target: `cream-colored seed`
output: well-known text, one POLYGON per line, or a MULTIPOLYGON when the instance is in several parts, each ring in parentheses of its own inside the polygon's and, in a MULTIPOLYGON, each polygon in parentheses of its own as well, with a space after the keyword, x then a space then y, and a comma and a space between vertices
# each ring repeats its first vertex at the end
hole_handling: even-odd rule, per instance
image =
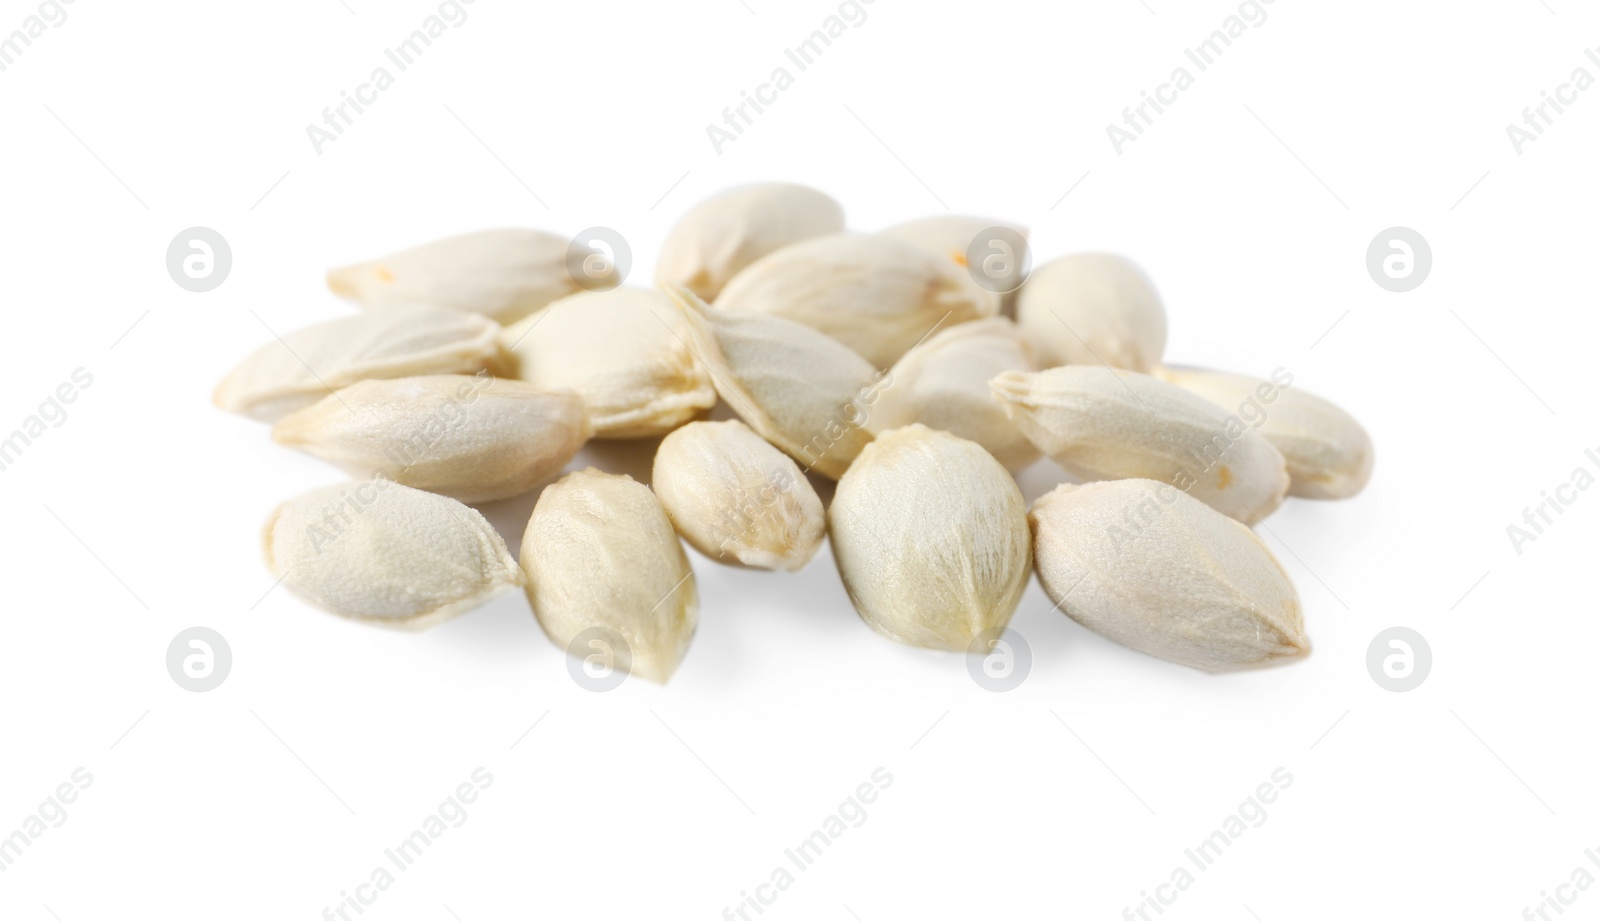
POLYGON ((433 307, 402 307, 342 318, 291 332, 264 346, 240 363, 217 387, 213 399, 219 408, 269 422, 319 401, 338 389, 365 380, 437 374, 471 374, 493 366, 500 356, 497 340, 500 325, 480 315, 433 307))
POLYGON ((511 323, 561 297, 579 290, 567 267, 570 240, 552 233, 528 229, 504 229, 471 233, 435 241, 376 260, 329 270, 327 282, 331 291, 371 309, 408 305, 430 305, 483 314, 502 323, 511 323))
POLYGON ((1072 619, 1116 642, 1161 659, 1209 671, 1228 671, 1295 660, 1309 653, 1298 596, 1282 567, 1251 530, 1170 486, 1149 480, 1131 479, 1078 485, 1067 484, 1038 499, 1029 517, 1033 531, 1036 568, 1047 595, 1072 619))
MULTIPOLYGON (((934 215, 897 224, 881 231, 883 235, 902 240, 949 259, 964 267, 970 265, 969 256, 973 242, 984 232, 996 227, 1009 229, 1025 240, 1029 234, 1027 228, 1014 223, 997 219, 966 215, 934 215)), ((1021 253, 1004 253, 994 245, 992 240, 985 240, 978 250, 984 257, 1001 256, 1009 260, 1021 258, 1021 253)), ((1010 317, 1015 317, 1015 301, 1018 289, 1000 294, 1001 314, 1010 317)))
POLYGON ((660 291, 621 287, 602 292, 582 292, 558 300, 539 312, 503 330, 501 339, 520 379, 545 390, 570 389, 580 394, 587 406, 597 438, 638 438, 666 433, 714 406, 718 399, 707 368, 691 353, 686 325, 660 291))
POLYGON ((695 582, 685 553, 663 508, 650 489, 630 478, 590 469, 570 474, 544 490, 534 508, 522 543, 521 558, 527 594, 536 618, 550 639, 566 651, 585 629, 602 628, 617 632, 627 645, 624 661, 632 674, 664 684, 679 665, 696 628, 698 607, 695 582))
POLYGON ((1344 499, 1360 493, 1370 478, 1374 461, 1374 448, 1370 437, 1354 417, 1329 401, 1292 386, 1292 376, 1281 369, 1270 382, 1233 374, 1194 369, 1162 367, 1154 375, 1246 418, 1259 427, 1258 431, 1284 455, 1290 477, 1289 495, 1314 499, 1344 499))
POLYGON ((1172 484, 1232 518, 1251 524, 1279 507, 1290 482, 1283 456, 1244 420, 1183 389, 1143 374, 1100 367, 1065 366, 1034 373, 1005 372, 990 382, 994 396, 1027 438, 1069 472, 1085 480, 1148 478, 1172 484))
POLYGON ((696 549, 715 560, 765 569, 798 571, 816 554, 825 531, 824 509, 819 498, 796 464, 738 420, 718 422, 693 422, 674 431, 663 440, 654 459, 651 484, 677 531, 696 549))
POLYGON ((520 573, 503 540, 481 514, 455 500, 378 478, 313 490, 280 506, 267 521, 262 538, 268 570, 299 596, 335 614, 384 625, 418 629, 436 624, 480 605, 521 583, 520 573))
POLYGON ((933 253, 946 257, 963 266, 968 265, 968 252, 973 241, 984 231, 996 227, 1008 228, 1026 239, 1028 232, 1026 228, 1013 223, 996 219, 965 215, 935 215, 901 223, 885 229, 880 234, 913 244, 933 253))
POLYGON ((485 372, 475 377, 446 375, 359 382, 280 420, 272 431, 274 441, 303 450, 336 464, 358 477, 383 475, 401 484, 447 495, 464 502, 488 501, 521 494, 558 473, 586 442, 590 430, 582 399, 570 392, 544 392, 523 382, 493 378, 485 372))
POLYGON ((1167 338, 1167 322, 1161 299, 1144 273, 1129 260, 1113 254, 1087 253, 1063 257, 1036 268, 1020 290, 1017 302, 1018 323, 1042 348, 1045 368, 1062 364, 1107 365, 1146 373, 1161 361, 1167 338))
POLYGON ((892 386, 886 388, 871 417, 872 428, 878 432, 918 422, 979 443, 1009 469, 1018 470, 1037 460, 1041 454, 990 395, 989 380, 1006 371, 1032 371, 1035 367, 1035 350, 1012 321, 997 317, 960 324, 944 329, 902 357, 891 369, 892 386))
POLYGON ((1013 478, 988 452, 973 442, 917 424, 881 434, 842 477, 828 513, 829 531, 841 578, 859 615, 879 633, 908 645, 966 652, 983 633, 1004 628, 1021 598, 1032 564, 1025 502, 1013 478))
POLYGON ((652 288, 600 287, 592 267, 615 260, 564 236, 525 228, 456 235, 327 272, 327 288, 362 307, 358 314, 273 337, 223 377, 212 397, 219 408, 272 424, 272 439, 343 468, 354 480, 301 494, 273 510, 261 537, 268 571, 301 599, 344 618, 408 630, 438 625, 520 585, 543 632, 569 655, 665 684, 680 666, 698 626, 698 588, 683 541, 721 564, 798 573, 828 540, 849 601, 872 630, 909 647, 993 653, 1034 572, 1059 611, 1114 642, 1164 660, 1215 673, 1282 664, 1310 654, 1300 601, 1284 569, 1252 528, 1289 496, 1339 500, 1362 492, 1374 469, 1373 439, 1347 411, 1300 389, 1281 367, 1268 379, 1163 365, 1169 326, 1160 293, 1137 264, 1114 253, 1082 252, 1032 266, 1020 224, 976 215, 943 214, 901 222, 874 233, 848 233, 841 204, 809 186, 770 181, 729 189, 689 208, 663 239, 652 288), (540 491, 515 559, 491 523, 470 506, 540 491), (655 446, 648 484, 593 468, 561 475, 590 439, 636 439, 590 449, 632 466, 655 446), (1013 475, 1047 455, 1073 478, 1028 506, 1013 475), (995 292, 1002 262, 1024 282, 995 292), (699 422, 723 400, 737 419, 699 422))
POLYGON ((749 266, 728 284, 715 301, 716 308, 764 313, 807 325, 847 345, 878 368, 885 368, 939 327, 995 315, 999 306, 998 295, 979 287, 961 265, 912 244, 883 235, 837 234, 813 239, 782 248, 749 266))
POLYGON ((843 208, 829 196, 808 187, 786 183, 761 183, 730 189, 691 208, 670 231, 663 242, 656 273, 656 282, 683 285, 706 301, 714 300, 732 277, 757 260, 782 247, 812 238, 844 230, 843 208))
POLYGON ((868 427, 871 409, 888 383, 887 372, 878 375, 866 360, 842 344, 806 326, 766 314, 711 308, 686 289, 662 286, 687 322, 696 355, 707 363, 716 391, 751 428, 809 470, 837 479, 872 438, 868 427))

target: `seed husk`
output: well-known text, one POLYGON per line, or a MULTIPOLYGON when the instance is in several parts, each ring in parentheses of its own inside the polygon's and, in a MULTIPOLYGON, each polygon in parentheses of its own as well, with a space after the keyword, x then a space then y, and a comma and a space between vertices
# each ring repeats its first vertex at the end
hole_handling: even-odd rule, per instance
POLYGON ((882 433, 844 474, 828 512, 829 532, 840 575, 858 614, 877 632, 908 645, 965 652, 986 631, 1004 629, 1022 596, 1032 564, 1025 502, 1012 476, 978 444, 918 424, 882 433))
POLYGON ((511 323, 580 288, 566 267, 570 240, 555 234, 531 229, 501 229, 471 233, 434 241, 375 260, 329 270, 327 281, 330 290, 369 309, 409 305, 427 305, 483 314, 501 323, 511 323))
POLYGON ((1082 484, 1064 484, 1038 500, 1029 516, 1033 532, 1036 567, 1045 592, 1067 616, 1111 640, 1157 658, 1208 671, 1229 671, 1296 660, 1310 653, 1299 602, 1289 578, 1270 551, 1251 530, 1169 485, 1143 478, 1082 484))
POLYGON ((998 295, 977 286, 963 266, 912 244, 883 235, 837 234, 808 240, 780 249, 747 267, 728 284, 715 301, 716 308, 764 313, 807 325, 847 345, 878 368, 885 368, 939 327, 995 315, 999 306, 998 295))
POLYGON ((893 386, 886 388, 870 419, 875 432, 920 423, 977 442, 992 453, 1007 469, 1020 470, 1039 458, 1040 453, 990 395, 989 380, 1006 371, 1030 371, 1035 369, 1035 350, 1012 321, 998 317, 960 324, 944 329, 903 356, 891 369, 893 386))
POLYGON ((437 374, 474 374, 492 366, 501 358, 496 339, 501 327, 485 317, 435 307, 403 307, 346 317, 297 330, 267 344, 236 366, 217 387, 212 398, 219 408, 270 423, 316 402, 337 390, 360 381, 437 374))
POLYGON ((688 288, 704 300, 713 302, 729 280, 759 258, 790 244, 844 230, 844 212, 838 203, 823 193, 805 186, 786 183, 759 183, 731 189, 703 201, 686 212, 663 241, 655 279, 659 283, 677 284, 688 288))
POLYGON ((1312 499, 1344 499, 1360 493, 1371 477, 1375 452, 1370 436, 1352 415, 1327 400, 1291 385, 1293 378, 1280 368, 1270 382, 1228 373, 1188 368, 1160 367, 1154 375, 1242 416, 1247 411, 1260 420, 1258 431, 1284 455, 1290 477, 1289 495, 1312 499))
POLYGON ((590 429, 583 401, 572 392, 546 392, 519 381, 493 378, 485 371, 478 376, 444 375, 359 382, 280 420, 273 429, 274 441, 301 449, 336 464, 360 478, 381 474, 403 485, 448 495, 463 502, 489 501, 521 494, 558 473, 586 442, 590 429))
POLYGON ((693 422, 678 429, 664 438, 653 461, 652 486, 678 533, 700 552, 717 561, 764 569, 796 571, 804 567, 817 552, 826 529, 822 502, 794 461, 767 442, 742 422, 731 420, 719 422, 693 422))
POLYGON ((1148 278, 1135 264, 1121 256, 1103 253, 1085 253, 1058 258, 1035 269, 1019 291, 1017 302, 1017 322, 1040 345, 1045 368, 1063 364, 1104 365, 1147 373, 1161 361, 1167 338, 1167 321, 1161 300, 1148 278))
POLYGON ((521 557, 527 595, 540 626, 560 648, 571 651, 573 641, 585 630, 598 627, 618 632, 628 646, 620 661, 627 663, 632 674, 664 684, 677 668, 695 631, 698 607, 695 583, 686 555, 662 506, 650 489, 627 476, 612 475, 591 468, 566 476, 540 493, 524 536, 521 557))
POLYGON ((866 360, 842 344, 806 326, 766 314, 710 307, 686 289, 662 287, 687 322, 695 353, 707 366, 717 392, 754 431, 796 460, 806 470, 837 479, 872 438, 868 427, 870 408, 889 384, 888 372, 877 373, 866 360))
POLYGON ((991 382, 992 393, 1026 437, 1069 472, 1084 480, 1147 478, 1170 483, 1230 517, 1252 524, 1279 507, 1290 484, 1283 456, 1244 420, 1178 387, 1136 372, 1097 367, 1066 366, 1033 373, 1005 372, 991 382))
POLYGON ((501 341, 520 379, 545 390, 569 389, 579 394, 587 404, 596 438, 626 439, 661 435, 704 413, 718 402, 709 372, 690 350, 686 325, 660 291, 620 286, 607 291, 582 292, 561 299, 503 331, 501 341))
POLYGON ((268 569, 297 595, 330 612, 369 623, 413 629, 426 628, 459 615, 520 584, 521 575, 503 540, 481 514, 453 499, 378 478, 316 489, 279 506, 264 526, 263 545, 268 569))

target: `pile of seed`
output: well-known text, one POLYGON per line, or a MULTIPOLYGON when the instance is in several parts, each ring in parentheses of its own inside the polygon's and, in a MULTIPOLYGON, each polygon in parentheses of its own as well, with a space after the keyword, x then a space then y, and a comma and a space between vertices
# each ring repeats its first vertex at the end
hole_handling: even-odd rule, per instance
POLYGON ((1282 369, 1267 380, 1162 365, 1167 320, 1159 296, 1139 268, 1117 255, 1075 254, 1020 273, 1022 229, 996 220, 939 216, 868 234, 845 232, 841 206, 817 190, 776 182, 733 189, 693 207, 667 236, 652 288, 609 286, 571 268, 571 240, 535 230, 498 230, 456 237, 329 273, 329 286, 364 311, 274 339, 232 371, 214 392, 217 406, 273 424, 273 438, 345 468, 356 479, 284 502, 265 525, 267 567, 301 598, 343 617, 412 628, 439 623, 520 585, 548 637, 579 656, 597 634, 621 646, 614 660, 631 673, 665 683, 685 655, 698 619, 697 587, 680 539, 718 563, 792 572, 809 564, 827 534, 843 584, 862 619, 880 634, 915 647, 985 653, 1009 621, 1033 570, 1058 610, 1110 639, 1162 659, 1216 672, 1292 660, 1309 652, 1299 600, 1283 568, 1249 527, 1291 495, 1311 499, 1349 498, 1364 488, 1374 459, 1370 438, 1347 412, 1296 387, 1282 369), (518 495, 551 481, 590 439, 660 438, 649 486, 593 468, 564 475, 539 493, 517 560, 474 504, 518 495), (1028 508, 1012 474, 1046 454, 1082 483, 1064 483, 1028 508), (992 247, 1011 289, 970 261, 992 247), (838 480, 825 509, 811 477, 838 480), (738 420, 699 421, 721 400, 738 420))

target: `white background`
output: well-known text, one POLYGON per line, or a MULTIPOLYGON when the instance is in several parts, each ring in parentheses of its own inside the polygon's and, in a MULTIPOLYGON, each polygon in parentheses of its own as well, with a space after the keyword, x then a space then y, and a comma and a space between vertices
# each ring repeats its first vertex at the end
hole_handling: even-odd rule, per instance
MULTIPOLYGON (((304 131, 436 8, 432 2, 78 3, 0 76, 4 200, 0 232, 0 429, 9 432, 79 366, 95 382, 0 478, 7 602, 0 639, 0 835, 12 833, 80 765, 94 782, 0 878, 0 918, 321 918, 480 765, 495 777, 474 806, 362 916, 369 919, 722 918, 881 765, 894 783, 761 918, 1122 917, 1280 766, 1294 782, 1162 918, 1518 918, 1600 847, 1593 741, 1597 492, 1590 490, 1519 556, 1505 530, 1600 447, 1592 400, 1598 91, 1590 90, 1519 156, 1504 129, 1565 80, 1600 40, 1600 17, 1573 0, 1467 4, 1281 0, 1119 157, 1104 130, 1238 7, 1227 2, 966 3, 880 0, 720 156, 705 133, 838 6, 812 0, 538 3, 481 0, 319 157, 304 131), (350 313, 322 284, 325 268, 455 233, 496 226, 615 227, 633 244, 635 281, 648 281, 661 236, 683 209, 726 186, 764 178, 812 183, 842 201, 856 230, 949 210, 1026 223, 1039 259, 1091 247, 1130 254, 1157 280, 1171 316, 1169 359, 1262 375, 1279 366, 1362 418, 1378 445, 1375 479, 1353 502, 1289 502, 1261 532, 1298 584, 1314 649, 1308 661, 1256 673, 1212 677, 1115 647, 1051 611, 1035 583, 1012 622, 1033 648, 1033 672, 1017 691, 989 694, 968 678, 962 657, 898 647, 859 622, 825 551, 798 576, 738 571, 692 556, 702 599, 700 632, 671 685, 582 691, 517 594, 419 636, 371 629, 318 612, 272 584, 259 555, 259 526, 274 504, 339 474, 269 442, 265 427, 210 406, 215 381, 272 334, 350 313), (215 228, 232 243, 233 274, 211 294, 183 292, 165 273, 168 241, 194 224, 215 228), (1407 295, 1380 290, 1364 268, 1367 243, 1395 224, 1415 228, 1433 245, 1432 275, 1407 295), (1432 675, 1407 695, 1379 689, 1364 664, 1372 637, 1395 624, 1418 629, 1433 647, 1432 675), (234 671, 211 693, 180 690, 164 667, 168 642, 200 623, 228 638, 234 671)), ((516 548, 531 499, 488 509, 516 548)), ((0 34, 19 26, 37 3, 2 0, 0 34)), ((606 450, 576 460, 631 470, 626 452, 606 450)), ((1024 477, 1030 500, 1053 482, 1044 465, 1024 477)), ((1598 888, 1567 911, 1600 911, 1598 888)))

